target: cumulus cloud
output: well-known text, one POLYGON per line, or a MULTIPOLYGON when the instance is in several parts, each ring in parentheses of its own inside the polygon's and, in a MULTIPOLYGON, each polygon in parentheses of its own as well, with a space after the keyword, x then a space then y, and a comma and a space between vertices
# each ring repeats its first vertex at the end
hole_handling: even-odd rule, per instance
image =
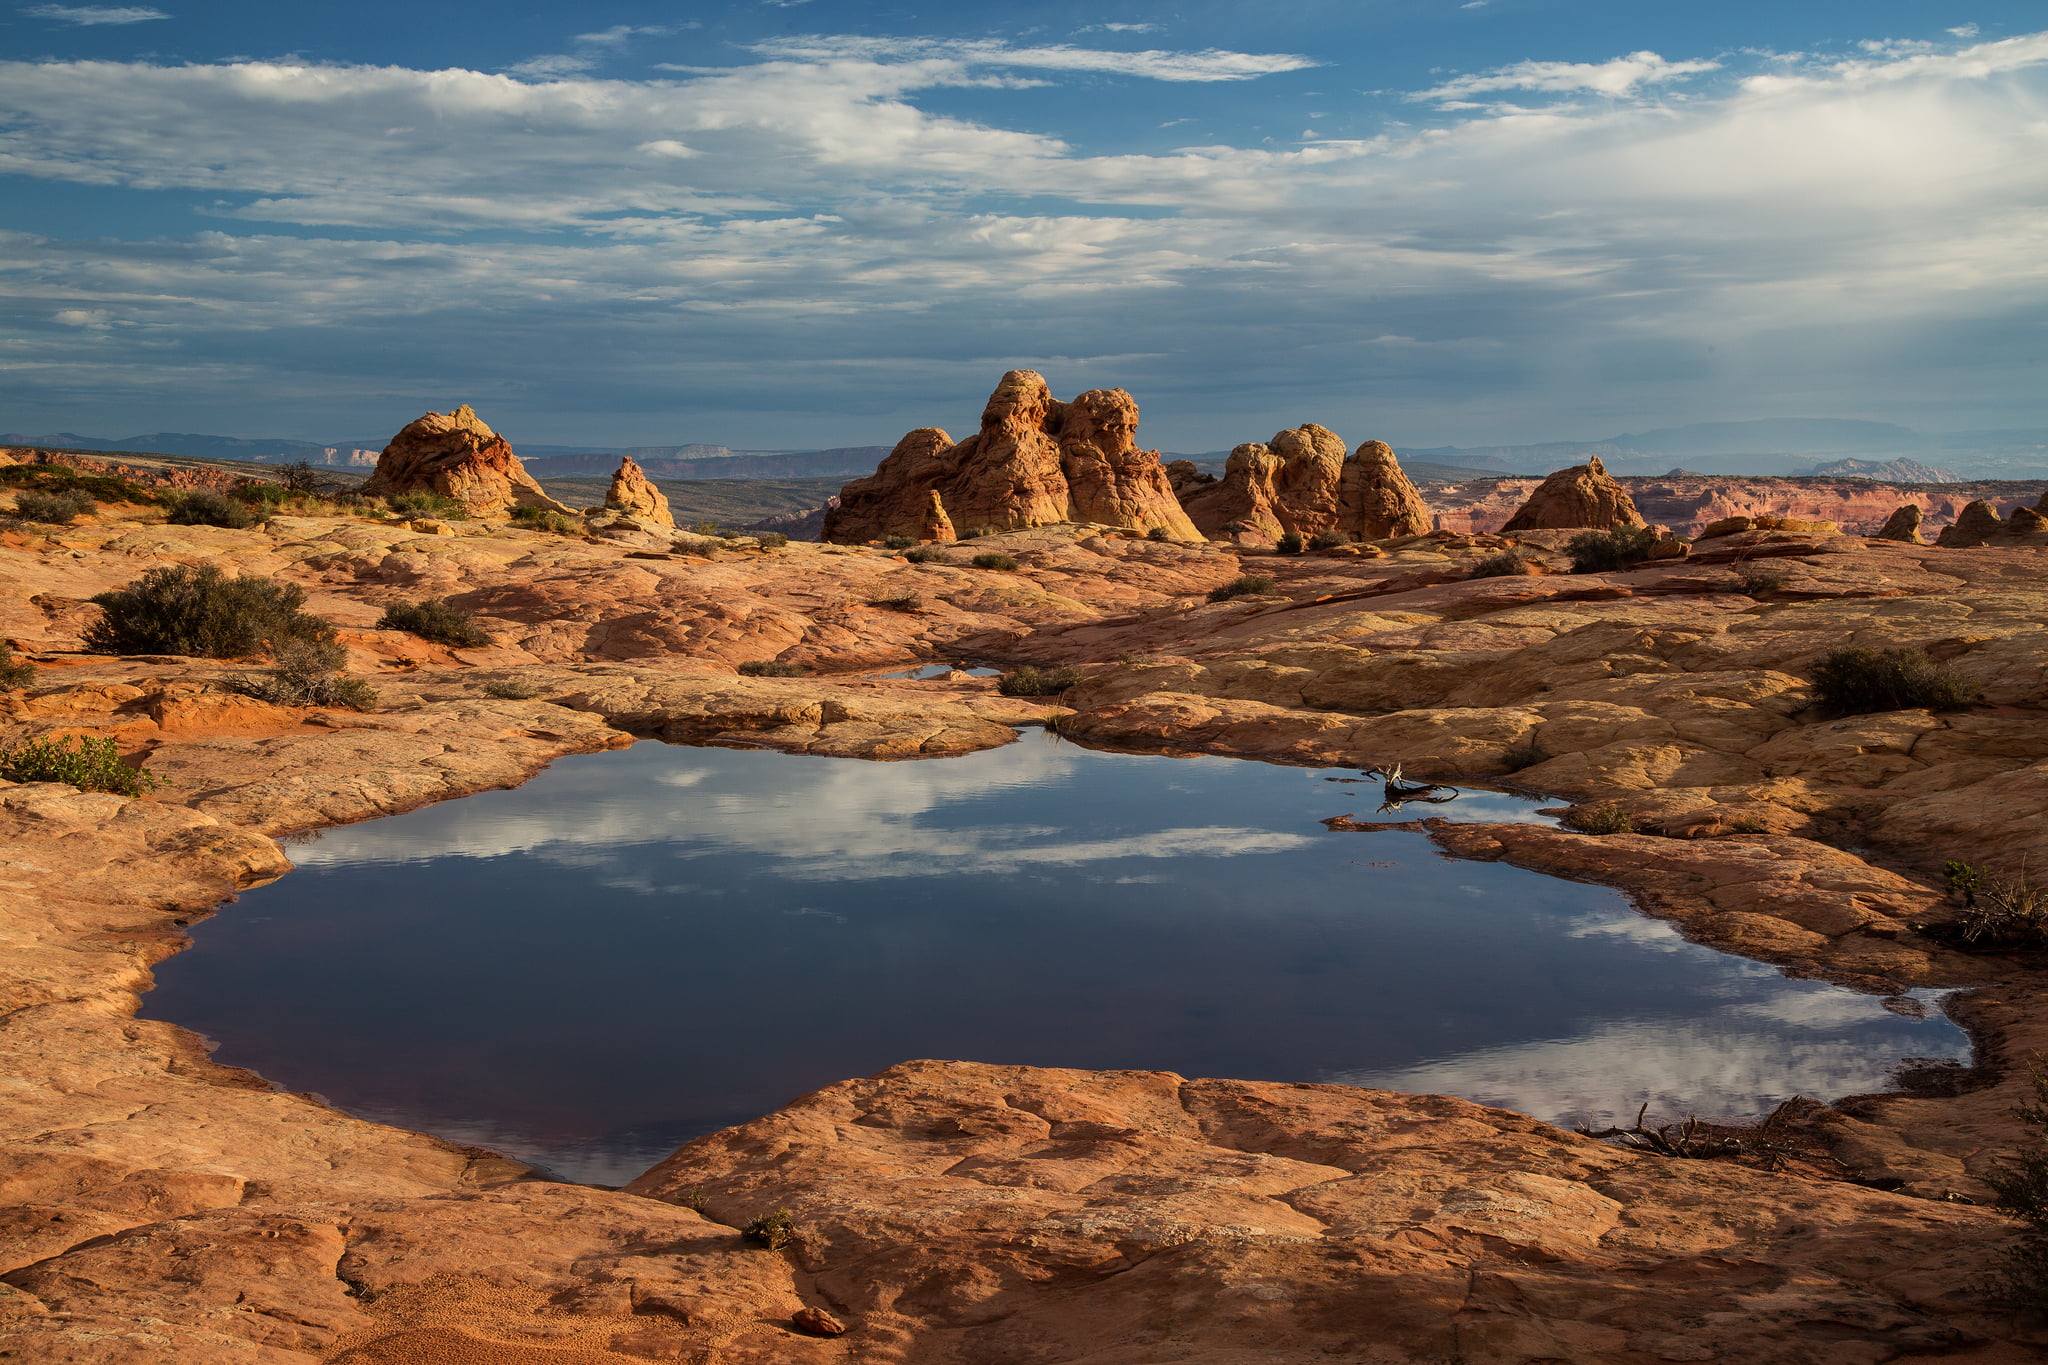
POLYGON ((51 4, 22 7, 21 12, 27 15, 82 26, 123 25, 171 18, 167 12, 147 7, 71 6, 51 4))
POLYGON ((0 171, 101 186, 202 193, 221 224, 289 223, 294 233, 204 232, 172 241, 74 243, 1 234, 3 371, 60 404, 85 394, 152 404, 273 394, 282 411, 445 385, 567 423, 580 411, 668 413, 646 435, 672 429, 679 388, 811 423, 820 445, 879 439, 975 403, 993 371, 1030 363, 1067 388, 1121 382, 1145 398, 1148 430, 1175 449, 1218 449, 1312 415, 1361 440, 1485 392, 1502 424, 1547 420, 1545 406, 1604 394, 1638 412, 1737 392, 1782 411, 1842 411, 1896 394, 1904 374, 1961 408, 2022 389, 2026 329, 2048 299, 2048 237, 2039 177, 2048 34, 1946 49, 1753 62, 1706 91, 1666 101, 1635 57, 1584 68, 1637 98, 1433 116, 1427 125, 1291 147, 1194 145, 1156 152, 1084 152, 1051 135, 926 110, 919 95, 1005 70, 1213 80, 1307 64, 1289 55, 1101 53, 1079 47, 828 38, 784 40, 738 66, 635 81, 255 62, 200 66, 91 62, 0 63, 0 171), (1225 432, 1201 429, 1224 374, 1273 406, 1225 432), (490 349, 436 346, 418 319, 459 317, 494 336, 490 349), (54 322, 62 312, 106 318, 106 331, 54 322))
POLYGON ((1640 51, 1602 63, 1523 61, 1482 74, 1462 76, 1411 97, 1420 100, 1462 100, 1479 93, 1510 90, 1549 92, 1587 91, 1608 96, 1622 97, 1632 95, 1642 86, 1666 84, 1688 76, 1721 69, 1721 63, 1710 60, 1668 61, 1655 52, 1640 51))

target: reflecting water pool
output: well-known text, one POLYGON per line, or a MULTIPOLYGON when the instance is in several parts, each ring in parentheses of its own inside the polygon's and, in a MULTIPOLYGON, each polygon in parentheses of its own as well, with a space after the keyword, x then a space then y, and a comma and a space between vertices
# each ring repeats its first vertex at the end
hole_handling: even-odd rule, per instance
MULTIPOLYGON (((1445 1090, 1559 1121, 1661 1112, 1751 1115, 1796 1092, 1827 1098, 1879 1087, 1901 1056, 1965 1056, 1966 1038, 1934 1009, 1915 1020, 1862 996, 1688 944, 1610 892, 1496 864, 1453 861, 1409 831, 1327 832, 1324 816, 1372 817, 1381 788, 1327 781, 1337 774, 1227 759, 1105 755, 1030 732, 1017 745, 961 758, 890 764, 659 744, 562 760, 528 784, 340 829, 291 851, 300 869, 194 928, 195 948, 163 963, 145 1011, 218 1039, 219 1058, 359 1113, 513 1153, 575 1179, 622 1182, 694 1134, 762 1114, 815 1087, 915 1057, 1445 1090)), ((1535 819, 1532 801, 1472 792, 1424 812, 1466 819, 1535 819)))

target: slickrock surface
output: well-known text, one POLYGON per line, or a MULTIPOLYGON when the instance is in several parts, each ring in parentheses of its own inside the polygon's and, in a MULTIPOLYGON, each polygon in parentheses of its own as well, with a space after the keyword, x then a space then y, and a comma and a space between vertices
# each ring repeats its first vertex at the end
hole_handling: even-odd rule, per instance
POLYGON ((1586 464, 1557 471, 1548 476, 1530 496, 1527 502, 1500 528, 1501 533, 1568 528, 1608 529, 1646 524, 1625 488, 1606 472, 1600 460, 1593 456, 1586 464))
POLYGON ((532 506, 565 513, 571 509, 551 498, 527 472, 508 442, 482 421, 467 403, 446 414, 429 412, 400 431, 384 449, 372 475, 359 491, 377 497, 419 491, 438 493, 461 501, 472 516, 506 516, 514 506, 532 506))
POLYGON ((610 483, 605 500, 605 506, 663 527, 673 528, 676 524, 668 499, 647 477, 641 466, 630 456, 624 456, 610 483))
POLYGON ((847 484, 827 514, 822 535, 827 542, 854 544, 895 535, 938 540, 925 534, 932 492, 938 492, 953 526, 963 534, 1010 531, 1062 523, 1086 523, 1141 531, 1160 530, 1176 541, 1201 540, 1176 499, 1156 452, 1136 448, 1137 403, 1122 389, 1088 391, 1066 404, 1052 398, 1043 378, 1031 370, 1006 373, 985 407, 978 433, 957 444, 939 427, 910 431, 871 476, 847 484))
POLYGON ((1287 558, 1064 525, 988 537, 1018 571, 911 563, 877 549, 694 538, 621 516, 587 539, 460 521, 440 536, 365 517, 281 517, 264 531, 172 526, 113 509, 73 528, 0 531, 0 634, 42 659, 34 685, 0 701, 0 744, 51 731, 108 734, 171 783, 144 800, 0 783, 0 1248, 0 1359, 145 1365, 629 1365, 633 1362, 1345 1360, 1406 1362, 2035 1360, 2048 1339, 1976 1292, 2012 1225, 1984 1207, 1978 1174, 2016 1144, 2027 1052, 2048 1047, 2048 988, 2036 962, 1946 949, 1915 928, 1955 914, 1938 889, 1942 860, 2048 860, 2048 549, 1938 546, 1759 528, 1699 542, 1690 558, 1602 576, 1562 573, 1563 529, 1515 537, 1541 574, 1469 579, 1501 538, 1440 533, 1287 558), (1633 813, 1637 833, 1594 837, 1543 826, 1425 823, 1444 850, 1614 885, 1700 941, 1869 992, 1994 982, 1962 999, 1984 1066, 1957 1095, 1894 1094, 1817 1110, 1813 1132, 1850 1175, 1885 1187, 1625 1153, 1517 1116, 1448 1099, 1325 1087, 925 1062, 839 1085, 687 1148, 624 1192, 542 1182, 508 1159, 356 1119, 213 1064, 192 1034, 132 1016, 150 969, 213 904, 289 869, 271 835, 369 817, 521 780, 554 757, 627 743, 629 732, 894 760, 1000 745, 1047 716, 1085 741, 1354 766, 1400 760, 1413 778, 1505 781, 1633 813), (371 713, 268 706, 224 688, 253 662, 79 655, 90 597, 159 564, 204 562, 300 583, 383 696, 371 713), (1806 665, 1837 644, 1918 645, 1984 687, 1985 706, 1828 719, 1809 707, 1806 665), (1091 675, 1063 698, 1004 699, 987 679, 878 680, 853 671, 930 660, 1083 662, 1091 675), (458 651, 373 626, 389 601, 440 595, 479 615, 497 643, 458 651), (786 1205, 794 1236, 781 1252, 746 1245, 736 1227, 786 1205), (1211 604, 1208 591, 1252 569, 1276 579, 1273 591, 1211 604), (789 659, 836 676, 742 678, 737 663, 789 659), (487 683, 517 679, 542 689, 531 702, 487 698, 487 683), (1783 580, 1748 596, 1740 575, 1763 564, 1783 580))

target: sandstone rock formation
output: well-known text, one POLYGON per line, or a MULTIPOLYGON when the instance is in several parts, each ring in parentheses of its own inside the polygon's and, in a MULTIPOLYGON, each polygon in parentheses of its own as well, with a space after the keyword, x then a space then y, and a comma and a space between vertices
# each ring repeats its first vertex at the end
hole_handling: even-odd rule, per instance
POLYGON ((1892 513, 1876 533, 1876 538, 1913 544, 1923 543, 1920 529, 1923 517, 1922 510, 1918 504, 1904 504, 1892 513))
POLYGON ((2048 519, 2040 514, 2048 509, 2048 493, 2035 508, 2016 507, 2008 518, 2001 518, 1993 504, 1983 500, 1974 501, 1964 508, 1952 525, 1942 530, 1935 543, 1942 547, 1959 548, 1989 545, 2019 545, 2048 544, 2048 519))
POLYGON ((1550 529, 1590 528, 1599 529, 1640 526, 1646 524, 1626 489, 1609 475, 1597 456, 1589 458, 1587 464, 1557 471, 1549 475, 1508 522, 1500 528, 1502 533, 1550 529))
POLYGON ((1215 476, 1199 470, 1192 460, 1179 459, 1167 463, 1166 469, 1170 485, 1176 497, 1184 501, 1187 494, 1195 490, 1218 482, 1215 476))
POLYGON ((641 466, 630 456, 624 456, 613 476, 605 498, 605 506, 657 525, 673 528, 676 524, 668 499, 646 475, 641 466))
POLYGON ((1831 535, 1839 533, 1840 529, 1836 522, 1769 516, 1738 516, 1719 520, 1700 529, 1697 533, 1699 539, 1712 539, 1754 530, 1773 531, 1813 535, 1831 535))
POLYGON ((944 543, 956 541, 956 533, 938 490, 933 488, 929 494, 927 509, 917 538, 922 542, 944 543))
POLYGON ((509 443, 491 429, 466 404, 447 414, 429 412, 400 431, 381 453, 374 474, 359 490, 367 495, 386 496, 418 491, 439 493, 460 501, 473 517, 501 517, 517 506, 534 506, 567 514, 571 509, 549 497, 524 468, 509 443))
POLYGON ((1328 429, 1312 423, 1279 432, 1267 443, 1247 443, 1232 450, 1222 480, 1197 483, 1191 463, 1175 483, 1192 520, 1206 534, 1230 534, 1252 544, 1270 544, 1289 531, 1307 538, 1336 530, 1356 539, 1377 540, 1424 533, 1433 525, 1429 511, 1386 443, 1369 440, 1347 460, 1343 439, 1328 429))
POLYGON ((1032 370, 1006 373, 985 407, 978 433, 956 444, 942 428, 922 428, 908 433, 869 477, 848 484, 827 516, 823 536, 828 542, 855 543, 892 535, 921 536, 934 492, 939 493, 954 525, 975 534, 1071 522, 1087 522, 1146 531, 1161 529, 1176 541, 1201 538, 1180 507, 1156 452, 1135 447, 1138 408, 1131 396, 1121 389, 1087 391, 1068 404, 1053 399, 1042 377, 1032 370))

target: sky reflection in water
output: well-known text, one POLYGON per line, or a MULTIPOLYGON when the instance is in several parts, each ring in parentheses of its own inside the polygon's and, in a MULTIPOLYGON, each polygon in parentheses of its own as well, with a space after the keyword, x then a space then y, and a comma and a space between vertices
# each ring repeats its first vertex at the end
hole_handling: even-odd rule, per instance
MULTIPOLYGON (((629 751, 567 758, 527 785, 342 829, 291 852, 301 869, 196 928, 197 948, 163 964, 145 1012, 221 1039, 219 1058, 365 1114, 539 1160, 571 1178, 623 1181, 691 1135, 760 1114, 818 1086, 917 1056, 1444 1090, 1559 1120, 1652 1111, 1751 1114, 1794 1092, 1830 1097, 1876 1087, 1900 1056, 1964 1056, 1965 1037, 1942 1018, 1904 1019, 1875 1000, 1689 945, 1609 892, 1507 867, 1444 859, 1417 833, 1327 833, 1321 817, 1373 812, 1378 785, 1334 785, 1317 771, 1230 760, 1097 754, 1034 732, 1008 748, 956 759, 888 764, 642 743, 629 751)), ((1422 814, 1534 820, 1532 802, 1480 792, 1422 814)))

